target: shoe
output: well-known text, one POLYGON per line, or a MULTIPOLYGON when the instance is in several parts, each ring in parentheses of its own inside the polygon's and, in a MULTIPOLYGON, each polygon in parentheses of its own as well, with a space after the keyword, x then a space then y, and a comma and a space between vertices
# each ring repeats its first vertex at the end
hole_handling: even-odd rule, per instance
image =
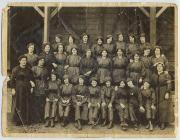
POLYGON ((88 125, 92 125, 93 123, 94 122, 90 121, 89 120, 88 125))
POLYGON ((77 121, 78 125, 78 130, 82 130, 82 128, 80 120, 77 121))
POLYGON ((45 123, 45 127, 49 127, 49 119, 47 119, 45 123))
POLYGON ((138 128, 138 125, 136 124, 134 124, 134 130, 136 131, 140 130, 138 128))
POLYGON ((103 127, 106 126, 107 121, 105 120, 104 120, 101 126, 103 127))
POLYGON ((120 128, 124 131, 128 130, 127 129, 127 127, 123 126, 120 128))
POLYGON ((163 123, 161 123, 160 128, 162 130, 166 129, 165 128, 165 124, 163 123))
POLYGON ((146 129, 149 129, 150 128, 150 124, 149 123, 146 125, 146 129))
POLYGON ((77 130, 78 128, 78 123, 76 122, 75 121, 74 125, 77 130))
POLYGON ((59 124, 63 127, 65 127, 65 123, 63 122, 59 124))
POLYGON ((149 126, 149 131, 153 131, 153 126, 151 122, 149 126))
POLYGON ((111 120, 107 128, 110 129, 113 127, 113 124, 111 120))
POLYGON ((54 119, 51 119, 50 124, 51 127, 54 127, 55 126, 54 121, 54 119))

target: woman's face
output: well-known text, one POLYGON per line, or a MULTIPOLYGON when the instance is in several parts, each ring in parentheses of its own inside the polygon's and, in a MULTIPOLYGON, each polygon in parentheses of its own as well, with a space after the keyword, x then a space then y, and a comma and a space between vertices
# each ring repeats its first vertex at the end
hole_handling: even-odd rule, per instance
POLYGON ((87 42, 88 41, 88 37, 89 36, 85 35, 83 37, 83 42, 87 42))
POLYGON ((129 39, 131 43, 134 43, 134 37, 130 36, 129 39))
POLYGON ((109 45, 112 41, 112 37, 108 37, 110 38, 107 38, 107 42, 109 45))
POLYGON ((105 57, 107 56, 107 51, 103 50, 105 51, 102 51, 102 56, 105 57))
POLYGON ((98 45, 101 45, 103 43, 102 39, 99 38, 97 41, 98 45))
POLYGON ((76 48, 73 48, 72 50, 72 54, 77 54, 77 52, 76 48))
POLYGON ((91 51, 89 49, 86 53, 86 57, 91 57, 91 51))
POLYGON ((84 79, 80 78, 79 79, 79 84, 83 85, 84 83, 84 79))
POLYGON ((125 82, 123 81, 120 82, 120 87, 125 87, 125 82))
POLYGON ((140 41, 142 44, 145 43, 145 37, 143 35, 141 38, 140 36, 140 41))
POLYGON ((151 55, 150 54, 150 49, 145 49, 144 51, 144 55, 147 56, 151 55))
POLYGON ((120 41, 123 41, 123 35, 121 33, 118 37, 119 42, 120 41))
POLYGON ((63 52, 63 45, 58 45, 58 52, 63 52))
POLYGON ((46 45, 44 49, 44 51, 48 53, 50 50, 50 46, 48 45, 46 45))
POLYGON ((97 86, 97 81, 93 80, 91 83, 92 86, 95 87, 97 86))
POLYGON ((73 43, 74 41, 72 36, 69 36, 69 43, 73 43))
POLYGON ((21 66, 26 66, 27 62, 27 59, 26 58, 22 58, 19 62, 21 66))
POLYGON ((45 62, 45 60, 44 59, 40 59, 38 62, 40 66, 43 66, 45 62))
POLYGON ((122 50, 120 49, 118 49, 117 54, 119 56, 123 54, 122 50))
POLYGON ((130 87, 133 87, 133 82, 132 81, 128 81, 127 85, 130 87))
POLYGON ((53 82, 54 81, 56 80, 56 75, 55 74, 51 74, 51 78, 53 82))
POLYGON ((31 53, 35 52, 34 51, 34 45, 30 45, 28 48, 28 52, 31 53))
POLYGON ((138 54, 135 54, 134 56, 134 60, 139 60, 139 58, 140 58, 138 54))
POLYGON ((157 71, 163 71, 163 65, 162 64, 158 64, 157 67, 157 71))
POLYGON ((68 84, 69 83, 69 79, 67 78, 65 78, 64 81, 65 84, 68 84))
POLYGON ((61 39, 60 38, 56 36, 55 39, 55 40, 57 43, 61 42, 61 39))
POLYGON ((147 82, 144 82, 144 86, 145 88, 149 88, 150 86, 151 85, 147 82))
POLYGON ((158 48, 155 49, 155 54, 158 55, 162 54, 161 53, 161 50, 158 48))
POLYGON ((106 86, 109 87, 111 86, 111 82, 110 81, 106 81, 106 86))

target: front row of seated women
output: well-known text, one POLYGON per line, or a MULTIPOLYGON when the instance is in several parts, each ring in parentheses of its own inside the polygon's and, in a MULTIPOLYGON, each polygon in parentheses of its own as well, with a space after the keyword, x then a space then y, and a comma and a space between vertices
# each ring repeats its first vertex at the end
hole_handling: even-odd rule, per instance
MULTIPOLYGON (((151 131, 153 131, 154 120, 156 121, 162 130, 165 128, 168 117, 167 110, 171 87, 171 79, 169 74, 164 70, 164 63, 160 62, 156 64, 156 70, 149 76, 152 78, 145 76, 146 78, 139 76, 137 72, 132 72, 126 77, 121 76, 119 81, 115 82, 115 86, 112 85, 113 80, 107 73, 104 67, 98 69, 97 75, 92 77, 87 80, 87 75, 79 75, 75 77, 70 77, 72 73, 76 72, 76 69, 70 69, 69 75, 64 74, 63 80, 59 80, 59 76, 56 71, 51 71, 49 75, 48 69, 44 69, 44 57, 39 57, 37 66, 33 66, 31 70, 27 65, 27 57, 23 55, 19 59, 20 64, 13 69, 10 84, 13 95, 13 118, 17 125, 23 124, 38 123, 45 120, 45 126, 49 126, 54 127, 56 121, 60 121, 61 126, 66 126, 72 116, 70 112, 73 111, 74 115, 75 127, 79 130, 81 130, 84 124, 92 125, 93 129, 100 121, 102 126, 106 126, 110 129, 116 121, 114 117, 116 113, 119 117, 120 123, 122 130, 127 130, 131 123, 135 130, 139 130, 139 123, 142 123, 141 114, 146 117, 147 127, 145 127, 151 131), (77 84, 72 84, 74 80, 78 81, 77 84), (86 80, 90 82, 86 85, 86 80)), ((134 59, 135 63, 137 58, 134 59)))

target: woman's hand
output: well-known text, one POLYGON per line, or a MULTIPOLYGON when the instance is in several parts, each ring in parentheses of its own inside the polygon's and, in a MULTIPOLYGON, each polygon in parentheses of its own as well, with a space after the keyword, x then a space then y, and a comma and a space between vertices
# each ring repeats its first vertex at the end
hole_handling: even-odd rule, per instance
POLYGON ((109 103, 108 108, 112 108, 112 103, 109 103))
POLYGON ((57 66, 57 64, 53 63, 52 64, 55 69, 57 66))
POLYGON ((69 66, 69 65, 67 65, 63 67, 65 68, 63 69, 67 69, 69 66))
POLYGON ((88 108, 92 107, 91 106, 91 103, 88 103, 88 108))
POLYGON ((16 93, 15 89, 13 88, 11 92, 13 96, 14 95, 16 94, 16 93))
POLYGON ((30 81, 31 87, 35 87, 35 83, 32 81, 30 81))
POLYGON ((167 93, 166 92, 165 97, 166 100, 169 99, 169 93, 167 93))
POLYGON ((140 111, 140 112, 144 113, 145 111, 144 107, 142 106, 141 105, 139 109, 140 111))
POLYGON ((103 107, 107 105, 106 104, 104 101, 102 104, 103 107))
POLYGON ((121 103, 120 104, 121 108, 124 109, 125 107, 125 105, 121 103))
POLYGON ((139 83, 143 83, 141 82, 143 81, 141 77, 139 80, 139 83))
POLYGON ((156 108, 154 104, 152 106, 151 104, 151 109, 155 110, 156 108))

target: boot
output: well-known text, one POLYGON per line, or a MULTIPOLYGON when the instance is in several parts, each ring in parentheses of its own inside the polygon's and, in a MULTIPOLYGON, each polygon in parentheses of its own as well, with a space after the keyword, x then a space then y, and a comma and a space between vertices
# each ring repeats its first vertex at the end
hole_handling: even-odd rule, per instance
POLYGON ((46 119, 45 122, 45 127, 49 127, 49 119, 46 119))
POLYGON ((53 127, 55 126, 54 122, 54 118, 53 117, 50 121, 50 126, 53 127))
POLYGON ((107 120, 105 118, 101 126, 103 127, 106 126, 107 120))
POLYGON ((134 130, 137 131, 139 130, 138 127, 137 123, 135 123, 134 126, 134 130))
POLYGON ((74 125, 77 130, 78 128, 78 122, 76 121, 74 125))
POLYGON ((78 130, 82 130, 82 128, 80 120, 77 121, 78 125, 78 130))
POLYGON ((149 123, 146 125, 146 129, 149 129, 150 128, 150 124, 149 123))
POLYGON ((65 127, 65 120, 66 122, 65 118, 66 117, 64 117, 61 124, 62 127, 65 127))
POLYGON ((161 123, 160 128, 162 130, 166 129, 165 128, 165 123, 161 123))
POLYGON ((111 120, 107 128, 110 129, 113 127, 113 122, 111 120))
POLYGON ((150 120, 149 125, 149 131, 153 131, 153 125, 150 120))

